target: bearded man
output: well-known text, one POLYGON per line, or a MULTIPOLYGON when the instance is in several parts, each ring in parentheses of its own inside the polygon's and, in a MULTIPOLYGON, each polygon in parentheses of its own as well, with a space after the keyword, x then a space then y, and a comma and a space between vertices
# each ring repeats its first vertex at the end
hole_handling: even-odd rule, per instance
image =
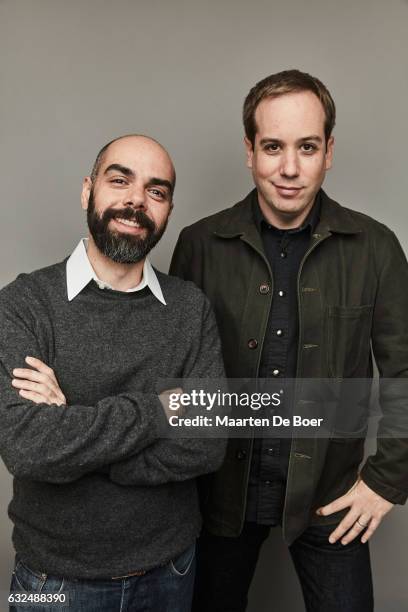
POLYGON ((23 274, 0 292, 0 357, 1 413, 0 454, 14 478, 14 497, 9 507, 16 557, 10 593, 11 610, 50 610, 64 601, 71 610, 93 612, 128 610, 186 612, 190 610, 194 572, 194 550, 201 523, 194 477, 219 468, 225 447, 222 440, 165 439, 161 437, 168 424, 169 390, 156 391, 159 379, 218 377, 224 375, 218 336, 209 302, 194 285, 155 271, 146 256, 163 234, 172 209, 175 173, 170 157, 161 144, 146 136, 130 135, 111 141, 99 152, 91 174, 83 180, 82 206, 87 212, 89 234, 65 261, 28 274, 23 274))

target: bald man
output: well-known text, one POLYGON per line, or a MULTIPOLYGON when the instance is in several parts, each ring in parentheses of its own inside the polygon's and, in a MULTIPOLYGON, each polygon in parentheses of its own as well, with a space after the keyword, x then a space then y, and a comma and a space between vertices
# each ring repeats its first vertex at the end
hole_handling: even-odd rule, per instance
POLYGON ((115 139, 100 150, 91 173, 84 179, 81 200, 90 231, 66 260, 29 274, 23 274, 0 292, 0 416, 1 420, 0 449, 3 460, 14 478, 14 496, 9 507, 16 557, 9 598, 11 610, 54 610, 56 604, 66 604, 69 610, 95 612, 135 611, 184 612, 190 611, 195 561, 195 543, 201 524, 194 477, 218 469, 223 459, 224 441, 162 438, 167 426, 169 389, 158 392, 158 380, 223 376, 218 333, 207 298, 193 285, 154 270, 146 256, 163 235, 173 204, 175 173, 170 157, 161 144, 146 136, 132 135, 115 139))

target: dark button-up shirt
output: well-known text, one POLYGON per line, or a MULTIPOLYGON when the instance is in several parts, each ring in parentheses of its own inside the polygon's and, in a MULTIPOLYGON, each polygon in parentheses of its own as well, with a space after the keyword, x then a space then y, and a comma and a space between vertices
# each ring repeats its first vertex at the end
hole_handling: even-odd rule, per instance
MULTIPOLYGON (((297 280, 300 264, 309 246, 312 234, 318 222, 320 210, 320 198, 319 193, 309 215, 299 228, 283 230, 270 225, 261 212, 257 198, 253 199, 253 212, 256 225, 261 235, 265 253, 272 271, 273 283, 273 296, 262 350, 259 373, 260 378, 274 379, 278 382, 280 377, 291 378, 296 376, 299 328, 298 315, 297 280)), ((291 439, 263 438, 258 437, 254 442, 248 489, 246 520, 260 524, 275 525, 281 522, 285 494, 291 439)), ((290 398, 285 395, 285 389, 282 389, 282 403, 274 412, 287 416, 290 407, 290 398)))

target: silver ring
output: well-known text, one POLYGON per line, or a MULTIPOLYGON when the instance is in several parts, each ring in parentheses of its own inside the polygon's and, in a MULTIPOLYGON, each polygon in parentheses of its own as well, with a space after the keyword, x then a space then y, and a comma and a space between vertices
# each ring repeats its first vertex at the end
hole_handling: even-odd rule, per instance
POLYGON ((360 526, 365 528, 366 527, 368 526, 368 523, 366 524, 361 523, 358 518, 356 522, 360 525, 360 526))

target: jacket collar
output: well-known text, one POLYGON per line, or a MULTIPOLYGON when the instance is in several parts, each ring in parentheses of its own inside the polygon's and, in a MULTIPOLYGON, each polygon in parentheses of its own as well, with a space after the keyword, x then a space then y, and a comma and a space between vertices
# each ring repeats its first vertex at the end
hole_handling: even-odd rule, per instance
MULTIPOLYGON (((247 241, 254 241, 258 242, 259 234, 255 223, 252 206, 253 198, 257 198, 257 190, 254 189, 241 201, 225 212, 223 219, 218 228, 214 233, 221 238, 228 238, 241 237, 247 241)), ((320 191, 321 201, 320 219, 316 229, 316 234, 322 235, 334 233, 347 234, 354 234, 359 233, 363 230, 356 222, 349 210, 343 207, 335 201, 330 198, 323 190, 320 191)))

